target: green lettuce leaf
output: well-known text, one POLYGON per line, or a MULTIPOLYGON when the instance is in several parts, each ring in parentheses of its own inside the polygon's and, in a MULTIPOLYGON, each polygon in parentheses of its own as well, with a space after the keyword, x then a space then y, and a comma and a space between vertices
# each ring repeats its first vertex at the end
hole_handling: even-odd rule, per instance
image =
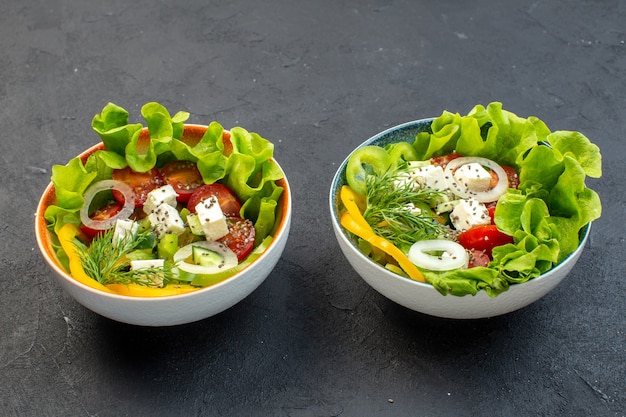
POLYGON ((52 167, 52 174, 51 179, 55 187, 57 205, 66 209, 75 211, 80 209, 83 205, 83 195, 85 191, 97 176, 97 172, 90 172, 86 170, 80 158, 76 157, 69 162, 66 166, 56 165, 52 167))
POLYGON ((458 269, 444 272, 422 271, 426 280, 438 290, 441 294, 458 296, 473 295, 482 290, 486 291, 489 296, 494 297, 498 294, 508 289, 508 283, 496 270, 484 267, 478 267, 470 269, 458 269))
POLYGON ((130 168, 137 172, 146 172, 155 167, 158 155, 156 146, 159 142, 151 140, 149 138, 140 136, 140 131, 136 131, 125 149, 125 156, 130 168))
POLYGON ((465 117, 445 111, 431 123, 431 131, 418 133, 413 144, 419 159, 456 152, 466 156, 479 156, 491 159, 502 165, 510 165, 518 170, 520 182, 518 189, 509 189, 498 201, 495 213, 495 223, 500 230, 514 237, 514 243, 493 248, 493 259, 488 267, 441 273, 427 271, 425 276, 441 293, 458 295, 473 294, 481 288, 493 296, 507 289, 509 284, 524 282, 548 271, 574 251, 580 243, 580 229, 601 216, 601 201, 597 193, 586 186, 586 177, 599 178, 602 173, 600 149, 579 132, 561 131, 551 132, 545 123, 536 117, 523 118, 503 109, 501 103, 493 102, 486 106, 476 105, 465 117))
POLYGON ((142 124, 128 124, 129 113, 124 109, 112 103, 108 103, 103 109, 101 113, 94 116, 92 120, 92 129, 99 135, 107 150, 115 152, 121 155, 125 155, 125 150, 135 133, 142 129, 142 124))
POLYGON ((173 117, 164 106, 153 101, 142 106, 141 113, 147 124, 148 134, 141 135, 143 124, 128 124, 129 115, 126 110, 110 102, 92 120, 92 128, 104 142, 104 150, 95 151, 84 164, 77 156, 64 166, 56 165, 52 168, 52 181, 55 187, 57 200, 56 204, 49 206, 44 215, 51 230, 57 230, 68 222, 80 224, 78 212, 84 204, 83 194, 92 182, 111 178, 113 170, 130 166, 134 171, 145 172, 155 167, 159 168, 169 161, 178 159, 196 162, 205 183, 221 182, 230 187, 243 203, 242 214, 255 223, 258 243, 274 232, 278 199, 284 190, 274 182, 284 177, 284 173, 272 159, 274 147, 272 143, 258 135, 237 126, 231 130, 230 139, 234 149, 226 151, 223 139, 224 128, 217 122, 210 123, 203 137, 196 143, 186 143, 183 138, 184 124, 189 117, 189 112, 178 111, 173 117))

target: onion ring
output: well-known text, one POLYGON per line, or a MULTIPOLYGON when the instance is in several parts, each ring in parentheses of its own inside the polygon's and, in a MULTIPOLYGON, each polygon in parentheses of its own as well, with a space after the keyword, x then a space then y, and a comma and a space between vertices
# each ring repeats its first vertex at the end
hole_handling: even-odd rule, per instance
POLYGON ((444 172, 450 190, 459 197, 464 198, 473 198, 480 202, 491 202, 495 201, 506 192, 509 185, 507 174, 500 165, 490 159, 479 157, 460 157, 451 160, 446 166, 444 172), (484 191, 477 192, 469 190, 458 183, 453 174, 455 170, 461 166, 471 163, 476 163, 494 170, 498 177, 498 183, 491 189, 484 191))
POLYGON ((469 256, 465 248, 456 242, 444 239, 435 239, 433 240, 425 240, 414 243, 409 250, 408 255, 409 260, 418 267, 434 271, 444 271, 462 268, 468 266, 469 256), (443 252, 443 255, 433 255, 428 252, 443 252))
POLYGON ((238 259, 236 254, 227 246, 219 242, 213 241, 199 241, 187 245, 180 249, 174 254, 173 259, 179 269, 194 274, 213 274, 230 269, 238 265, 238 259), (194 246, 207 249, 217 253, 223 258, 223 262, 218 265, 206 266, 198 265, 187 262, 186 259, 192 255, 194 246))
POLYGON ((91 185, 84 194, 84 204, 80 211, 80 218, 82 223, 87 227, 94 230, 105 230, 113 227, 118 219, 126 220, 133 214, 135 206, 135 196, 131 187, 127 184, 123 182, 115 180, 102 180, 91 185), (101 191, 115 190, 121 193, 124 197, 124 204, 121 210, 113 216, 104 220, 94 220, 89 217, 89 211, 92 201, 96 195, 101 191))

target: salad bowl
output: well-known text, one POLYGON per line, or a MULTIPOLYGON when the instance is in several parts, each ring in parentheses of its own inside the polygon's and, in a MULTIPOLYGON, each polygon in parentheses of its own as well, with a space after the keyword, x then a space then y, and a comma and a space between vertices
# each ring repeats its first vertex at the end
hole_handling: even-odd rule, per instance
POLYGON ((542 298, 561 283, 573 268, 583 252, 591 230, 591 221, 584 223, 578 232, 578 244, 566 257, 538 276, 522 283, 512 283, 503 291, 495 294, 480 290, 472 294, 455 295, 443 292, 427 281, 423 282, 412 279, 374 261, 362 251, 359 245, 359 239, 342 226, 342 213, 346 212, 339 193, 348 183, 346 172, 350 157, 361 148, 373 145, 384 148, 389 145, 404 142, 413 144, 417 135, 423 132, 432 133, 432 125, 435 118, 426 118, 398 125, 377 134, 362 143, 342 162, 332 180, 329 196, 329 206, 334 234, 341 250, 346 259, 359 276, 376 291, 394 302, 414 311, 433 316, 452 319, 474 319, 487 318, 505 314, 522 308, 542 298))
MULTIPOLYGON (((40 251, 59 285, 80 304, 96 313, 113 320, 134 325, 147 326, 171 326, 193 322, 213 316, 235 305, 253 292, 266 279, 280 259, 288 238, 292 215, 290 186, 285 175, 275 183, 284 189, 276 205, 276 220, 272 231, 273 239, 261 254, 249 264, 231 276, 219 282, 191 292, 154 297, 109 293, 85 284, 75 279, 66 271, 53 246, 54 236, 44 215, 48 207, 55 204, 57 200, 54 186, 52 182, 47 186, 38 204, 35 219, 35 236, 40 251)), ((183 136, 201 137, 207 129, 205 125, 185 124, 183 136)), ((105 149, 102 142, 78 155, 83 162, 94 152, 105 149)), ((282 170, 276 161, 272 159, 278 168, 282 170)), ((147 128, 143 128, 143 135, 147 128)))

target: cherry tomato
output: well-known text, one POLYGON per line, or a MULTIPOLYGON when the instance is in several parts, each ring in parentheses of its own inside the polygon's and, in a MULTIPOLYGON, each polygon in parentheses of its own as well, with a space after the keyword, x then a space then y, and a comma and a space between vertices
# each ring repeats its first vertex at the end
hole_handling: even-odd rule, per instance
MULTIPOLYGON (((147 198, 147 194, 151 191, 163 185, 163 181, 158 169, 154 168, 151 170, 144 173, 140 173, 132 170, 129 166, 125 168, 113 170, 112 179, 126 183, 132 188, 135 194, 135 206, 138 207, 143 206, 147 198)), ((116 200, 121 203, 125 202, 122 194, 114 190, 113 194, 116 200)))
POLYGON ((509 243, 513 243, 513 238, 499 231, 496 225, 484 225, 474 227, 460 234, 458 239, 460 244, 465 248, 469 250, 473 250, 484 251, 491 258, 492 254, 491 253, 493 248, 499 246, 509 243))
POLYGON ((486 268, 491 260, 489 256, 485 251, 477 250, 473 250, 470 254, 470 260, 469 258, 468 268, 477 267, 482 266, 486 268))
POLYGON ((190 161, 177 160, 168 163, 161 168, 161 173, 164 183, 172 186, 177 194, 177 201, 182 202, 187 202, 195 190, 199 187, 204 184, 202 176, 197 167, 196 163, 190 161))
POLYGON ((241 261, 249 255, 254 246, 256 232, 251 221, 243 218, 231 216, 227 218, 229 234, 217 240, 228 246, 237 256, 239 261, 241 261))
POLYGON ((509 184, 509 188, 518 188, 519 184, 519 177, 515 169, 509 166, 502 166, 502 168, 505 172, 507 175, 508 180, 509 184))
POLYGON ((449 161, 461 157, 461 155, 456 153, 446 154, 448 155, 438 156, 434 156, 430 158, 430 162, 434 165, 440 165, 444 170, 449 161))
POLYGON ((212 196, 215 196, 218 200, 221 209, 225 216, 230 217, 240 217, 241 204, 236 195, 225 185, 218 183, 206 184, 199 187, 193 192, 188 201, 188 208, 190 212, 195 213, 195 208, 199 203, 212 196))
MULTIPOLYGON (((116 215, 123 207, 123 203, 116 201, 112 201, 106 205, 101 208, 96 210, 90 217, 91 219, 96 220, 106 220, 116 215)), ((97 236, 98 234, 104 232, 101 230, 96 230, 89 227, 81 223, 80 228, 84 235, 90 240, 97 236)))

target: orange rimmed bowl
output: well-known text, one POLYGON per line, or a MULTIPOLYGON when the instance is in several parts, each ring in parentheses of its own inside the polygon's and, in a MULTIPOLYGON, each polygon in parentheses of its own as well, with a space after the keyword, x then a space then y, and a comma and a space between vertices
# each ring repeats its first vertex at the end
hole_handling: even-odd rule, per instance
MULTIPOLYGON (((283 253, 289 235, 292 213, 290 188, 286 175, 276 183, 284 189, 277 208, 277 219, 272 241, 266 250, 248 266, 227 279, 211 286, 183 294, 159 297, 133 297, 109 293, 89 287, 72 278, 60 263, 51 245, 51 238, 44 215, 47 207, 56 201, 55 190, 52 182, 47 186, 38 204, 35 219, 35 233, 38 246, 42 255, 53 273, 54 278, 68 294, 85 307, 103 316, 117 321, 135 325, 150 326, 170 326, 194 322, 217 314, 235 305, 253 292, 269 276, 283 253)), ((200 139, 208 127, 201 125, 186 124, 183 138, 200 139)), ((101 142, 78 155, 85 161, 90 154, 105 147, 101 142)))

